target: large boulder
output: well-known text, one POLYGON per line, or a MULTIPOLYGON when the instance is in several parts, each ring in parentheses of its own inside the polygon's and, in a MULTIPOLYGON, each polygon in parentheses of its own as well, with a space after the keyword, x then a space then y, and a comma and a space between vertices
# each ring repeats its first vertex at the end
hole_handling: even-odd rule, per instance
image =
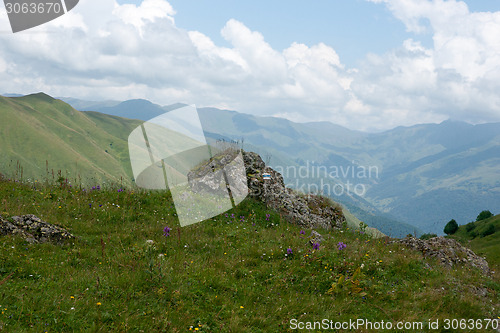
POLYGON ((226 184, 230 184, 230 190, 233 197, 244 198, 247 194, 263 202, 268 208, 278 211, 291 222, 310 228, 322 227, 326 229, 341 228, 345 219, 341 207, 325 197, 307 194, 301 194, 285 186, 282 175, 266 165, 258 154, 251 152, 242 152, 238 149, 228 149, 216 155, 206 162, 198 166, 187 174, 189 187, 196 193, 207 193, 221 195, 228 194, 228 189, 226 184), (263 176, 268 173, 268 177, 263 176))
POLYGON ((327 198, 321 196, 309 194, 301 194, 285 186, 283 178, 281 174, 269 167, 266 167, 262 159, 258 154, 251 152, 244 152, 243 156, 245 164, 246 170, 249 195, 265 203, 267 207, 280 212, 295 224, 313 228, 319 227, 327 229, 336 228, 341 228, 345 219, 340 206, 335 204, 327 198), (269 174, 265 178, 263 174, 269 174))

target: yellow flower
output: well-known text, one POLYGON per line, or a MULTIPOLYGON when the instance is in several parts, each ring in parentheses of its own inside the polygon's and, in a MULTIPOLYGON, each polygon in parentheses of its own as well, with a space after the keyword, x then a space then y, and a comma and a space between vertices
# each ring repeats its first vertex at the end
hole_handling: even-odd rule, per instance
POLYGON ((99 302, 95 303, 99 306, 101 305, 101 302, 99 302))
POLYGON ((239 307, 242 309, 245 307, 241 306, 239 307))
POLYGON ((71 299, 74 299, 74 296, 70 296, 71 299))

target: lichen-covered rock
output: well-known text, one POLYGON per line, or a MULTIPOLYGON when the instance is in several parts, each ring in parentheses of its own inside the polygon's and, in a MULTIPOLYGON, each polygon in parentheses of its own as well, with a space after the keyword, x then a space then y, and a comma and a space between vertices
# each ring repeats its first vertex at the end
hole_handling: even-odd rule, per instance
POLYGON ((218 154, 205 163, 190 171, 187 176, 190 188, 197 193, 208 193, 220 195, 230 192, 234 198, 242 198, 249 195, 263 202, 269 208, 280 212, 293 223, 309 228, 321 227, 326 229, 341 228, 345 219, 341 207, 336 205, 327 198, 315 195, 300 194, 285 186, 282 175, 266 165, 258 154, 251 152, 242 152, 232 148, 218 154), (269 174, 269 179, 264 179, 263 174, 269 174), (228 190, 226 184, 230 185, 228 190))
POLYGON ((206 163, 202 164, 187 174, 188 182, 191 189, 196 193, 208 193, 216 195, 227 195, 229 189, 234 197, 243 198, 247 195, 248 190, 244 174, 245 170, 242 155, 239 150, 233 149, 228 149, 213 157, 206 163))
POLYGON ((478 268, 486 275, 490 274, 489 266, 485 259, 477 255, 471 250, 463 246, 458 242, 456 240, 442 237, 435 237, 427 240, 423 240, 412 237, 407 237, 403 239, 395 241, 415 250, 421 251, 424 257, 434 257, 438 258, 441 264, 451 267, 457 264, 478 268))
POLYGON ((299 225, 312 228, 321 227, 326 229, 337 228, 341 228, 345 218, 340 207, 334 205, 326 198, 315 195, 306 195, 300 194, 285 186, 283 178, 281 174, 266 165, 258 154, 251 152, 244 152, 243 156, 246 169, 249 194, 265 203, 268 207, 282 213, 293 222, 299 225), (263 174, 270 174, 270 179, 264 179, 263 174))
POLYGON ((74 239, 75 237, 66 230, 62 228, 44 221, 34 215, 25 215, 21 216, 13 216, 10 222, 0 216, 0 235, 17 234, 21 236, 31 243, 41 243, 50 242, 59 243, 69 239, 74 239))

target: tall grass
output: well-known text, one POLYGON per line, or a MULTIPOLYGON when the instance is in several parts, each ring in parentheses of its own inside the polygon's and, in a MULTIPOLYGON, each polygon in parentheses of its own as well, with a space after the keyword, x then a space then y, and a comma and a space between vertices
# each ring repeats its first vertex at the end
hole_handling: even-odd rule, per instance
POLYGON ((142 191, 116 185, 97 188, 81 188, 64 182, 49 185, 44 182, 19 182, 2 178, 0 182, 0 214, 4 217, 31 213, 67 229, 77 236, 76 240, 62 245, 44 244, 29 244, 17 236, 0 236, 0 329, 9 332, 133 331, 156 332, 290 332, 290 320, 319 321, 325 318, 338 322, 359 318, 375 321, 423 321, 448 318, 497 318, 500 306, 498 278, 485 277, 475 270, 459 267, 448 270, 432 260, 425 262, 420 254, 390 243, 388 239, 374 239, 356 230, 317 230, 326 236, 318 250, 313 250, 308 241, 310 232, 289 223, 259 202, 248 198, 234 209, 207 221, 182 228, 178 225, 172 200, 168 192, 142 191), (474 291, 485 288, 488 296, 480 296, 474 291), (338 250, 339 241, 347 245, 346 249, 338 250), (167 226, 172 229, 166 237, 163 230, 167 226))

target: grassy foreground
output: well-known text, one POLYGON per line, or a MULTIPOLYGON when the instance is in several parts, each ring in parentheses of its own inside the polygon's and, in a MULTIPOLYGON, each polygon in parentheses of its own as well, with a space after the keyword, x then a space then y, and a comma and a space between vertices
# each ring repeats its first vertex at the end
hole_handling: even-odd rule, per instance
POLYGON ((290 224, 258 202, 248 198, 237 208, 208 221, 183 228, 178 226, 172 201, 168 193, 135 191, 116 188, 85 190, 64 185, 23 184, 0 179, 0 214, 5 217, 22 214, 34 214, 47 221, 64 227, 78 237, 74 242, 62 245, 44 244, 28 244, 17 236, 0 236, 0 331, 13 332, 131 331, 136 332, 291 332, 290 319, 311 322, 327 319, 337 322, 361 319, 377 322, 423 322, 425 332, 428 320, 497 318, 500 313, 500 280, 497 274, 492 278, 482 276, 478 271, 465 268, 445 269, 433 261, 423 261, 421 255, 381 239, 373 239, 358 230, 319 231, 327 237, 315 251, 308 242, 309 231, 290 224), (473 291, 479 289, 487 291, 487 296, 481 296, 473 291), (172 229, 164 235, 164 227, 172 229))

